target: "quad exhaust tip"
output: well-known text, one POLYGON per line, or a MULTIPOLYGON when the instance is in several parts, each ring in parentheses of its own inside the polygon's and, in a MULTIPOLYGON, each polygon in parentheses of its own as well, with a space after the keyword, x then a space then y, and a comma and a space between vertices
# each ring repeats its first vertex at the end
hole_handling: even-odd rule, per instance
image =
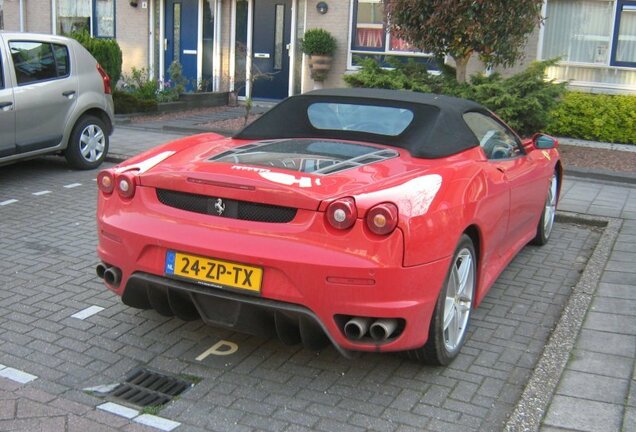
POLYGON ((345 321, 343 328, 344 334, 349 340, 356 341, 363 341, 366 337, 376 342, 384 342, 399 335, 404 326, 403 325, 404 320, 396 318, 382 318, 360 317, 351 317, 345 321))
POLYGON ((109 285, 116 287, 118 287, 121 281, 122 273, 120 269, 116 267, 101 263, 96 266, 96 272, 97 276, 105 281, 109 285))

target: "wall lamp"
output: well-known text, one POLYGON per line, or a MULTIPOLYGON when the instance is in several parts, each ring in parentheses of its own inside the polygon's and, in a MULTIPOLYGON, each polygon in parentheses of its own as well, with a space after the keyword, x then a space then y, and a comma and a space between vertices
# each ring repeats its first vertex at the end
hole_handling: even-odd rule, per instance
POLYGON ((317 2, 316 8, 318 12, 318 13, 323 14, 323 15, 327 13, 328 9, 328 6, 326 2, 322 1, 318 3, 317 2))

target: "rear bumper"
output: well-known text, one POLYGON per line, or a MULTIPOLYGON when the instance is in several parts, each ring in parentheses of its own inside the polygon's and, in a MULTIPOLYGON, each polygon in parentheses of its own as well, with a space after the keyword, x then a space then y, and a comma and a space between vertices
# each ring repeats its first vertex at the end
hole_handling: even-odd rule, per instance
POLYGON ((134 200, 124 205, 110 207, 101 196, 98 208, 99 256, 103 262, 121 269, 121 283, 107 287, 122 297, 125 303, 139 307, 151 306, 160 311, 172 302, 179 310, 180 299, 194 306, 201 317, 210 324, 251 333, 271 335, 276 333, 261 331, 283 322, 295 325, 299 332, 319 330, 343 353, 350 350, 371 351, 399 351, 420 347, 425 343, 433 310, 448 269, 450 257, 423 265, 408 267, 402 265, 404 241, 401 231, 397 230, 389 236, 380 239, 367 232, 361 219, 348 233, 329 232, 320 213, 299 210, 296 220, 287 224, 269 224, 219 218, 163 207, 146 188, 139 188, 134 200), (260 293, 256 294, 174 279, 164 274, 167 250, 174 250, 263 268, 263 281, 260 293), (348 317, 395 318, 402 323, 396 336, 379 343, 371 339, 351 340, 344 335, 343 326, 348 317), (151 302, 143 300, 150 292, 151 302), (146 202, 142 207, 139 198, 146 202))

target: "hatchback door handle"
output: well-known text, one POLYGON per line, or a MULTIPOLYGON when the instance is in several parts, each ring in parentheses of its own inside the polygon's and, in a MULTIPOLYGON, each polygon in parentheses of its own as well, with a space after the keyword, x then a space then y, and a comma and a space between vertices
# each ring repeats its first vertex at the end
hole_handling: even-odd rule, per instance
POLYGON ((63 95, 64 96, 70 99, 74 96, 76 92, 72 90, 70 90, 62 93, 63 95))
POLYGON ((7 102, 0 102, 0 109, 5 110, 5 108, 11 107, 13 104, 14 103, 9 101, 7 102))

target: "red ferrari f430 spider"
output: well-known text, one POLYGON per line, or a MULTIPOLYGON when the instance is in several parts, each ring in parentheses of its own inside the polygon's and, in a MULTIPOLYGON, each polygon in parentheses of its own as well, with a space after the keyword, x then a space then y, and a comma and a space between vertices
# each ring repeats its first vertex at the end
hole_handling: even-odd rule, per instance
POLYGON ((345 355, 353 351, 407 351, 412 357, 443 366, 456 358, 466 338, 471 313, 513 257, 528 243, 546 244, 552 230, 563 171, 555 139, 541 133, 523 141, 495 115, 475 102, 443 96, 390 90, 338 89, 316 91, 288 98, 231 138, 211 133, 187 137, 151 150, 98 174, 98 275, 128 306, 151 309, 186 320, 201 318, 208 324, 264 336, 277 335, 284 343, 301 343, 313 350, 331 343, 345 355))

